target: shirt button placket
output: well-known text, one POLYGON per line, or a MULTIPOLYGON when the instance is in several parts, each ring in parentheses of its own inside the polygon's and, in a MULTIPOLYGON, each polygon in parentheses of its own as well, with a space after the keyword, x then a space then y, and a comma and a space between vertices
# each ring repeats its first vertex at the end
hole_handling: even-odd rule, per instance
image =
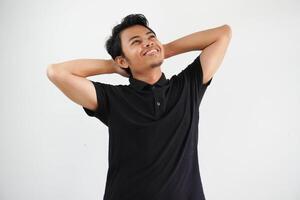
POLYGON ((156 88, 154 84, 152 87, 151 86, 154 96, 154 101, 156 105, 155 108, 155 112, 158 117, 159 114, 159 110, 160 102, 159 102, 154 89, 156 88))
MULTIPOLYGON (((156 102, 157 106, 160 106, 160 102, 158 101, 156 102)), ((156 89, 155 88, 155 86, 152 86, 152 90, 156 89)))

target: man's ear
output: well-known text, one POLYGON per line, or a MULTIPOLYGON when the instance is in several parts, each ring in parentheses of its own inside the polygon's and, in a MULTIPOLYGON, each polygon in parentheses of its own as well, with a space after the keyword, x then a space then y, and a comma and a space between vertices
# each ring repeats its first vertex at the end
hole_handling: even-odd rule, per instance
POLYGON ((127 61, 124 57, 120 56, 117 56, 115 59, 115 61, 120 67, 124 69, 124 68, 128 68, 129 66, 128 62, 127 61))

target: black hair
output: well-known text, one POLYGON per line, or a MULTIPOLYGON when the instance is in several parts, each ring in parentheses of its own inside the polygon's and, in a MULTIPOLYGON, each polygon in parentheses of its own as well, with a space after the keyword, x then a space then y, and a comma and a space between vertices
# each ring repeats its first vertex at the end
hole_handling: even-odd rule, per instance
MULTIPOLYGON (((112 30, 112 34, 106 42, 105 47, 108 53, 109 53, 113 60, 118 56, 122 56, 126 58, 125 54, 122 50, 120 34, 120 32, 127 28, 128 28, 135 25, 141 25, 147 28, 156 35, 156 34, 148 25, 148 21, 144 15, 142 14, 130 14, 123 18, 120 24, 116 25, 112 30)), ((128 74, 132 75, 130 68, 129 67, 127 68, 123 68, 128 74)))

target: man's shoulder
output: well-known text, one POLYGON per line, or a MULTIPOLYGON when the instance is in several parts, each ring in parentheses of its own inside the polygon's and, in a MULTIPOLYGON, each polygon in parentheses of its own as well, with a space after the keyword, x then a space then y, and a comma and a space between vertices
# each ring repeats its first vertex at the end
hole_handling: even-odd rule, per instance
POLYGON ((128 87, 130 85, 120 84, 114 84, 102 82, 91 80, 91 83, 92 81, 95 85, 102 86, 107 88, 116 89, 123 89, 128 87))
POLYGON ((121 94, 121 92, 125 92, 131 89, 130 85, 129 84, 125 85, 127 84, 105 84, 105 87, 108 92, 112 92, 117 94, 121 94))

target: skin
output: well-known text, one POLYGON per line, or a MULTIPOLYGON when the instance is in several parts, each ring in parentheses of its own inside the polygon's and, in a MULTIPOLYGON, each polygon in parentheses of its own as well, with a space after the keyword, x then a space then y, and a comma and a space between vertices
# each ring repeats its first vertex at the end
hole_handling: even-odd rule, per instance
POLYGON ((97 101, 96 91, 92 83, 86 77, 101 74, 117 73, 128 78, 126 71, 121 68, 130 68, 134 78, 141 80, 150 84, 154 84, 161 76, 161 71, 160 67, 164 59, 187 52, 202 50, 199 57, 203 72, 203 84, 208 82, 212 76, 216 73, 222 62, 231 39, 231 30, 230 26, 226 25, 196 32, 182 37, 163 45, 162 45, 158 39, 146 34, 149 30, 145 26, 136 25, 124 30, 120 33, 122 49, 125 56, 118 56, 115 60, 93 59, 78 59, 49 65, 47 69, 47 76, 64 94, 77 104, 94 111, 98 109, 101 103, 97 101), (160 49, 159 54, 151 56, 142 56, 143 52, 152 48, 156 48, 160 49), (137 35, 140 36, 131 42, 137 41, 138 42, 131 46, 130 38, 137 35))
POLYGON ((148 33, 151 31, 142 25, 136 25, 123 30, 120 35, 122 50, 125 56, 119 56, 115 58, 115 62, 122 68, 126 68, 130 67, 130 69, 134 78, 148 83, 149 84, 153 84, 158 81, 162 74, 161 70, 161 66, 164 60, 164 48, 162 43, 157 38, 154 33, 148 33), (144 52, 148 50, 155 48, 159 49, 159 53, 152 55, 143 55, 144 52), (130 40, 133 36, 139 36, 131 40, 130 40))

